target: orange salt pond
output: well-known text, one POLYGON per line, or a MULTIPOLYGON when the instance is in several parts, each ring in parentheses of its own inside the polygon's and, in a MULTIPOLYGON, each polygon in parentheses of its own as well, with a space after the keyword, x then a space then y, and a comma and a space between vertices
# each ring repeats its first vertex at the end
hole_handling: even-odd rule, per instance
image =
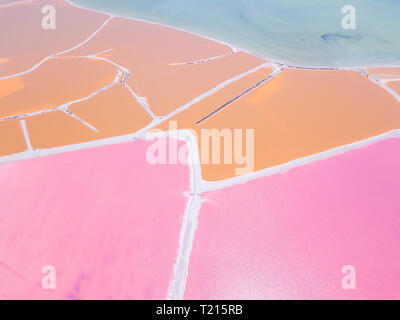
POLYGON ((112 65, 105 62, 83 58, 72 58, 70 59, 52 59, 48 61, 36 70, 23 76, 0 81, 0 97, 1 99, 0 118, 12 117, 17 115, 41 111, 59 106, 77 99, 82 99, 112 83, 118 74, 118 70, 112 65))
POLYGON ((230 54, 233 50, 226 45, 168 27, 121 18, 115 18, 90 41, 82 47, 67 54, 69 56, 79 56, 100 53, 99 57, 109 59, 130 70, 131 74, 127 79, 127 83, 139 95, 147 98, 150 107, 156 116, 165 115, 225 81, 266 62, 258 58, 241 52, 230 54), (221 57, 207 62, 200 62, 206 58, 221 57))
MULTIPOLYGON (((242 146, 244 155, 246 150, 245 129, 254 129, 255 138, 254 153, 254 171, 276 166, 299 158, 315 154, 382 134, 388 131, 400 128, 400 110, 398 101, 384 90, 358 73, 350 71, 325 71, 295 70, 287 69, 259 88, 238 100, 199 124, 194 124, 204 117, 204 113, 195 109, 183 112, 177 119, 179 129, 194 129, 200 138, 201 129, 243 129, 242 146)), ((221 164, 202 164, 202 173, 204 180, 215 181, 236 176, 237 164, 223 164, 223 144, 221 144, 221 164)), ((208 106, 218 108, 214 101, 208 106)), ((227 94, 225 103, 233 97, 227 94)))
POLYGON ((0 33, 1 44, 0 53, 0 78, 23 72, 30 69, 48 56, 73 48, 85 40, 104 24, 109 16, 104 14, 97 13, 76 8, 61 0, 47 0, 30 2, 26 1, 11 5, 4 4, 0 9, 0 20, 1 24, 0 33), (41 13, 42 7, 46 5, 51 5, 55 7, 57 13, 56 25, 56 29, 52 30, 47 30, 42 27, 42 20, 45 15, 41 13))

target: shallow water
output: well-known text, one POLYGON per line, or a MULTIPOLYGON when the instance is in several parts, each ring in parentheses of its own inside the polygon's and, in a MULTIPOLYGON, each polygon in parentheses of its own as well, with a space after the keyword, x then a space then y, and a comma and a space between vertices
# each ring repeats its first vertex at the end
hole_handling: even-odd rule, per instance
POLYGON ((163 23, 179 27, 218 39, 280 61, 299 65, 316 66, 363 66, 400 64, 400 0, 260 0, 104 0, 74 0, 73 2, 83 6, 127 16, 163 23), (343 15, 341 11, 343 6, 351 4, 356 8, 356 30, 344 30, 341 25, 343 15))

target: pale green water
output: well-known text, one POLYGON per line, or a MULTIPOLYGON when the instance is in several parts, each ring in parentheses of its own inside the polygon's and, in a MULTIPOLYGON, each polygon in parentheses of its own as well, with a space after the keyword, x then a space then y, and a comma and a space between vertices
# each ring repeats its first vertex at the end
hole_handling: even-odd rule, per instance
POLYGON ((316 66, 355 66, 400 64, 400 0, 111 0, 73 0, 77 5, 175 26, 215 38, 283 62, 288 62, 299 65, 316 66), (341 12, 342 6, 352 4, 356 9, 356 30, 345 30, 340 26, 343 16, 341 12))

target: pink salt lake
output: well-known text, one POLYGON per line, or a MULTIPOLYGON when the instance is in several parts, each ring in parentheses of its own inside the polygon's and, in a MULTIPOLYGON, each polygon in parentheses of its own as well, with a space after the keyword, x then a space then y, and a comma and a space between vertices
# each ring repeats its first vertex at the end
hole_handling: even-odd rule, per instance
POLYGON ((0 299, 165 299, 173 276, 174 265, 178 254, 180 232, 187 201, 187 193, 190 189, 189 167, 181 165, 150 166, 146 160, 146 151, 150 142, 137 141, 135 142, 61 154, 0 165, 0 299), (44 265, 53 265, 56 270, 56 291, 42 289, 41 281, 44 276, 41 272, 44 265))

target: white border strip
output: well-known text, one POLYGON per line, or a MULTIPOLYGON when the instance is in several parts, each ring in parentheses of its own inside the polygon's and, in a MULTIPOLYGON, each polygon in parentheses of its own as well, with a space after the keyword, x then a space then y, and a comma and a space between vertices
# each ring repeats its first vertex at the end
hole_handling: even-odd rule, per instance
POLYGON ((20 122, 23 132, 27 147, 27 150, 30 152, 34 151, 33 150, 30 140, 25 120, 20 120, 20 122))

